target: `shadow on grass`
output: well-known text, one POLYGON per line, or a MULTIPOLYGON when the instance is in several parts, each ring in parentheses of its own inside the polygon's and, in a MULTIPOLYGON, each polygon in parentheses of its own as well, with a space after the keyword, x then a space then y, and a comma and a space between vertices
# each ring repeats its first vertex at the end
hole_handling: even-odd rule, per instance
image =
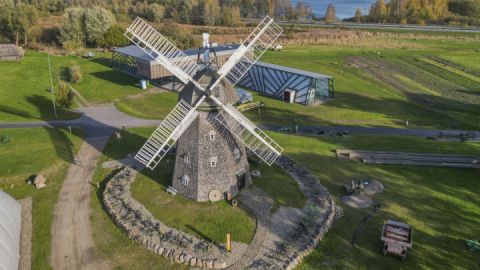
POLYGON ((117 70, 113 70, 103 71, 93 72, 89 74, 97 78, 113 83, 124 86, 137 86, 138 82, 138 79, 117 70))

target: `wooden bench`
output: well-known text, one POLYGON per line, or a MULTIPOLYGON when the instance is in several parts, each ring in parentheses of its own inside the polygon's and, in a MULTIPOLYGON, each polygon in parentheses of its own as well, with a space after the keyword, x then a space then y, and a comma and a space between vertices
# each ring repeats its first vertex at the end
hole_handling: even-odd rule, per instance
POLYGON ((169 186, 166 191, 167 191, 167 193, 173 196, 175 196, 177 194, 177 190, 175 189, 171 186, 169 186))

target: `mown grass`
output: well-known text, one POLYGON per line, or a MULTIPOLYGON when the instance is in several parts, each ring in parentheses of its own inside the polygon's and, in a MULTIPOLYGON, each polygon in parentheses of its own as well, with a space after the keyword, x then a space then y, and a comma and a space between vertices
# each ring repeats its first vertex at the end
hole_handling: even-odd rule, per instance
POLYGON ((286 155, 305 165, 314 173, 333 195, 337 203, 343 206, 345 216, 336 222, 333 227, 312 254, 302 264, 298 269, 476 269, 479 262, 477 254, 465 250, 464 239, 476 239, 480 233, 480 199, 477 195, 480 191, 480 171, 472 169, 461 169, 401 166, 391 165, 368 165, 357 162, 338 161, 334 153, 335 149, 387 150, 397 151, 480 155, 480 145, 473 143, 454 143, 430 141, 415 137, 356 135, 348 137, 325 136, 317 137, 305 137, 275 133, 269 133, 285 149, 286 155), (339 197, 345 194, 343 185, 353 179, 372 178, 381 181, 385 187, 385 193, 372 197, 381 207, 366 221, 361 221, 371 213, 372 209, 353 209, 340 203, 339 197), (380 235, 382 223, 389 218, 405 222, 413 226, 413 248, 408 251, 407 258, 403 264, 399 258, 391 256, 383 256, 380 235))
POLYGON ((268 166, 263 163, 256 163, 250 162, 251 168, 253 170, 258 170, 261 172, 261 176, 253 179, 253 185, 263 190, 274 200, 275 204, 272 210, 275 210, 282 206, 286 207, 303 208, 306 202, 306 197, 301 191, 297 182, 287 173, 277 165, 268 166))
MULTIPOLYGON (((136 180, 132 186, 132 193, 134 197, 147 207, 152 214, 169 225, 202 238, 209 239, 223 243, 227 232, 232 233, 234 241, 239 241, 249 243, 253 235, 256 221, 240 208, 233 208, 225 203, 218 203, 210 205, 209 203, 197 203, 186 199, 180 196, 172 197, 164 191, 165 185, 170 185, 173 161, 171 155, 168 162, 164 160, 154 172, 144 171, 138 175, 136 180)), ((173 264, 159 256, 152 253, 131 240, 118 228, 114 225, 110 218, 102 208, 101 196, 104 185, 109 178, 113 176, 112 170, 98 168, 94 176, 94 181, 102 184, 100 189, 96 193, 91 203, 92 212, 91 217, 94 237, 99 256, 109 260, 114 269, 186 269, 186 267, 173 264)), ((109 140, 100 159, 99 164, 107 160, 124 158, 127 154, 136 152, 153 130, 152 128, 135 128, 123 133, 121 143, 113 138, 109 140)))
MULTIPOLYGON (((17 121, 50 120, 55 119, 51 99, 48 66, 47 54, 39 52, 28 50, 22 60, 18 62, 0 62, 0 99, 0 121, 17 121)), ((80 66, 83 79, 71 85, 76 89, 91 103, 102 103, 109 102, 126 95, 139 93, 141 90, 134 84, 138 83, 138 79, 111 68, 109 63, 111 54, 97 53, 96 58, 89 59, 78 56, 51 56, 52 71, 55 87, 65 68, 72 65, 80 66)), ((62 119, 78 117, 78 114, 59 110, 59 118, 62 119)))
POLYGON ((51 269, 49 260, 51 237, 51 227, 53 219, 53 210, 62 184, 72 157, 77 151, 81 143, 82 131, 74 129, 73 135, 64 130, 45 128, 47 129, 39 128, 35 129, 9 129, 9 135, 13 137, 13 141, 7 144, 0 144, 0 188, 17 199, 32 197, 33 202, 32 217, 33 226, 32 235, 32 269, 51 269), (47 180, 47 187, 37 191, 32 185, 28 185, 26 181, 34 174, 43 174, 47 180))
POLYGON ((149 119, 163 119, 171 110, 176 105, 178 98, 178 94, 173 92, 160 92, 162 93, 149 94, 135 98, 124 98, 120 100, 115 103, 117 109, 123 112, 140 118, 149 119))

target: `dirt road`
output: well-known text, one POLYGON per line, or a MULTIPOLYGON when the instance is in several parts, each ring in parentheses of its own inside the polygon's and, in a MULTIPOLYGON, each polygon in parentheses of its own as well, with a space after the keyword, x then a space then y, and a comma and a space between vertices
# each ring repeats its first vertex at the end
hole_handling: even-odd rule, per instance
POLYGON ((87 138, 78 153, 76 160, 76 164, 72 164, 69 169, 65 180, 59 194, 59 199, 55 207, 54 218, 52 229, 52 252, 50 260, 54 270, 72 270, 79 269, 83 270, 98 269, 104 270, 110 268, 109 263, 98 259, 95 253, 95 247, 91 232, 89 205, 92 188, 90 182, 95 170, 97 161, 101 154, 99 149, 103 149, 108 137, 97 137, 93 138, 87 138))

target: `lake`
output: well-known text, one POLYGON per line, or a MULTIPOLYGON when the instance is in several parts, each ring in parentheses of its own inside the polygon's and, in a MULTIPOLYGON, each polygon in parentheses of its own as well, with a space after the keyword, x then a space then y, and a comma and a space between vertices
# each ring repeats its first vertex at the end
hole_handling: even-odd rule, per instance
MULTIPOLYGON (((353 17, 357 8, 361 9, 363 14, 366 14, 374 0, 356 0, 358 1, 349 0, 304 0, 304 2, 310 4, 312 7, 313 11, 317 16, 322 17, 325 15, 326 9, 329 3, 334 5, 336 9, 336 13, 337 17, 341 19, 353 17)), ((293 6, 295 7, 298 0, 291 0, 293 6)))

